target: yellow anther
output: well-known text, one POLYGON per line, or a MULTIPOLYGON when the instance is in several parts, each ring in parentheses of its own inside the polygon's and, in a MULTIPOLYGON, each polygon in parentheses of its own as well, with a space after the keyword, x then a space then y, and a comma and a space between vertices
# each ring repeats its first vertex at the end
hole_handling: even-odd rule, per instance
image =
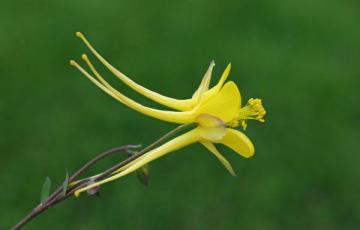
POLYGON ((247 120, 251 119, 256 120, 262 122, 266 121, 263 119, 266 113, 266 112, 262 104, 262 100, 257 98, 256 99, 252 98, 250 98, 247 104, 239 110, 238 119, 239 120, 241 120, 241 124, 244 130, 247 128, 247 120))
POLYGON ((88 58, 86 54, 82 54, 81 57, 84 61, 88 60, 88 58))
POLYGON ((70 60, 69 63, 71 66, 75 66, 76 64, 77 63, 73 60, 70 60))
POLYGON ((263 108, 263 110, 260 110, 258 114, 260 115, 258 116, 263 116, 267 113, 266 112, 263 108))
POLYGON ((247 126, 247 120, 243 120, 241 124, 242 124, 243 130, 246 130, 247 126))
POLYGON ((81 32, 77 32, 75 33, 77 37, 82 38, 84 37, 82 33, 81 32))

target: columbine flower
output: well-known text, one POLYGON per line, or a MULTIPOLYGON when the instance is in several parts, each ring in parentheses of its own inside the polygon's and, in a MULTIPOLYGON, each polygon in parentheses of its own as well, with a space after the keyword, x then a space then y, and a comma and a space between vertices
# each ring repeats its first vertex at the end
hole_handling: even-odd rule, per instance
POLYGON ((104 79, 96 70, 86 55, 82 55, 82 59, 88 64, 96 79, 73 60, 70 63, 78 69, 89 79, 100 88, 115 99, 129 107, 146 115, 162 120, 175 123, 182 124, 194 123, 198 124, 196 128, 181 135, 146 153, 113 173, 112 176, 80 189, 75 192, 76 197, 82 192, 126 175, 138 169, 148 163, 164 155, 191 144, 198 142, 205 146, 209 151, 215 155, 218 159, 232 175, 236 175, 231 165, 217 149, 214 144, 220 143, 230 148, 243 157, 251 157, 254 153, 254 147, 251 141, 241 132, 233 128, 238 127, 240 123, 245 130, 247 126, 247 120, 251 119, 264 122, 265 109, 263 108, 261 99, 250 99, 245 106, 242 106, 240 93, 236 84, 231 81, 225 83, 231 68, 230 63, 226 68, 219 81, 215 86, 209 89, 212 71, 215 64, 212 61, 198 88, 194 94, 190 99, 182 100, 166 97, 143 87, 134 82, 112 66, 94 49, 81 33, 77 33, 77 36, 81 38, 97 58, 114 74, 127 85, 139 93, 158 103, 178 111, 159 110, 144 106, 127 97, 114 88, 108 83, 104 79))

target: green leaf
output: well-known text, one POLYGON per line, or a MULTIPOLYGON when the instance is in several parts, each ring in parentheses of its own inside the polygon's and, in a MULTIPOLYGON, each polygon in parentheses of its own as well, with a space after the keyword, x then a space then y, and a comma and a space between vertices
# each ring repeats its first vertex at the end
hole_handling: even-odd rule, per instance
POLYGON ((66 174, 65 179, 63 183, 63 190, 62 193, 64 197, 66 194, 69 183, 69 175, 67 171, 66 170, 66 174))
POLYGON ((49 197, 51 185, 51 181, 49 177, 46 177, 44 182, 42 186, 40 200, 41 203, 45 202, 48 197, 49 197))

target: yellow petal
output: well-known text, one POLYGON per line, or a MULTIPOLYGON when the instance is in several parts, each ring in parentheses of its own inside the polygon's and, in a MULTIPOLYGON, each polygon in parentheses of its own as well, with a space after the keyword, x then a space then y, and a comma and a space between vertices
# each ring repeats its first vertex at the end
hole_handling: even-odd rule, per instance
POLYGON ((185 111, 191 109, 193 104, 191 99, 179 100, 181 99, 176 99, 164 96, 156 92, 150 90, 138 84, 132 80, 113 66, 96 51, 96 50, 85 37, 82 33, 78 32, 76 34, 85 44, 90 50, 98 59, 102 63, 118 78, 135 91, 144 96, 158 103, 177 110, 185 111))
POLYGON ((217 149, 212 143, 208 142, 201 142, 201 144, 205 146, 210 152, 214 154, 217 158, 230 173, 232 176, 236 176, 236 174, 233 169, 231 165, 226 159, 217 149))
POLYGON ((227 128, 227 130, 226 134, 222 140, 221 143, 227 146, 232 149, 237 153, 242 156, 248 158, 254 155, 255 150, 253 145, 249 138, 246 135, 239 131, 234 129, 227 128))
POLYGON ((157 148, 152 150, 145 154, 146 155, 141 156, 139 160, 135 160, 136 162, 131 164, 131 166, 120 172, 103 180, 94 183, 90 185, 75 191, 74 195, 79 196, 81 192, 83 192, 89 189, 93 188, 122 177, 138 169, 148 163, 164 155, 186 146, 195 142, 199 141, 198 129, 196 128, 186 133, 181 135, 166 143, 157 148))
MULTIPOLYGON (((70 64, 76 67, 80 71, 91 81, 100 88, 108 94, 120 102, 129 107, 137 111, 149 116, 162 120, 174 123, 183 124, 188 123, 192 123, 194 119, 194 113, 191 111, 180 112, 170 111, 159 110, 144 106, 138 103, 127 97, 112 87, 106 82, 106 87, 93 77, 77 63, 71 59, 70 64)), ((96 70, 92 68, 92 70, 98 79, 103 79, 100 81, 105 81, 99 74, 96 70)))
POLYGON ((229 80, 219 92, 199 106, 196 109, 197 114, 208 114, 219 118, 226 123, 234 119, 237 113, 240 106, 240 94, 238 89, 235 83, 229 80))

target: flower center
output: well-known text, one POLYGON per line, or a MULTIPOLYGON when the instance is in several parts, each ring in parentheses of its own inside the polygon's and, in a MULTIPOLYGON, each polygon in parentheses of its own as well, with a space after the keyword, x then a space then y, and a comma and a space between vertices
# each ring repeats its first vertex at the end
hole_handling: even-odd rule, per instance
POLYGON ((246 129, 247 125, 247 120, 257 120, 261 122, 262 122, 266 121, 263 119, 266 113, 266 112, 262 104, 262 103, 261 99, 256 99, 250 98, 245 106, 241 108, 239 110, 236 118, 227 124, 231 127, 235 127, 239 126, 240 121, 244 130, 246 129))

